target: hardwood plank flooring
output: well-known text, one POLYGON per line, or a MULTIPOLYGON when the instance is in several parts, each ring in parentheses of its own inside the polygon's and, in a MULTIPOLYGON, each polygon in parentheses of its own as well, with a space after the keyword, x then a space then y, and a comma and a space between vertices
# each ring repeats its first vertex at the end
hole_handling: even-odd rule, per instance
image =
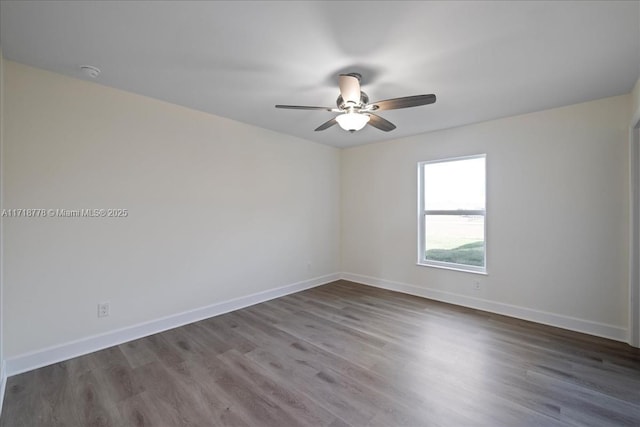
POLYGON ((640 350, 618 342, 343 281, 339 281, 8 378, 0 427, 185 426, 313 426, 336 427, 361 426, 640 426, 640 350))

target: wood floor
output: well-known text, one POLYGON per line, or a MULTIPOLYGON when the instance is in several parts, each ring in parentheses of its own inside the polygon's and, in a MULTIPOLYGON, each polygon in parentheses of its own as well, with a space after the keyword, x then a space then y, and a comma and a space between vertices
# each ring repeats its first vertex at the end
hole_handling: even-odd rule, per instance
POLYGON ((624 344, 347 282, 340 281, 9 378, 0 427, 179 426, 456 426, 640 426, 640 352, 624 344))

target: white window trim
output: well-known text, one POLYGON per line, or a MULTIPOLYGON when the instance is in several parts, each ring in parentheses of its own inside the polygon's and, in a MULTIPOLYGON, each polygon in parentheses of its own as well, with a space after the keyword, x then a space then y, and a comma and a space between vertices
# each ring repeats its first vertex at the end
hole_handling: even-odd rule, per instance
POLYGON ((486 154, 465 156, 418 162, 417 167, 417 184, 418 192, 417 221, 418 236, 417 259, 417 265, 422 266, 439 268, 472 273, 487 275, 487 216, 486 212, 487 184, 487 177, 486 154), (424 190, 423 186, 424 178, 424 165, 438 163, 462 160, 476 159, 477 158, 485 158, 485 210, 425 210, 424 190), (427 260, 425 256, 426 251, 425 232, 425 218, 428 213, 442 215, 484 215, 484 266, 476 266, 438 261, 427 260))

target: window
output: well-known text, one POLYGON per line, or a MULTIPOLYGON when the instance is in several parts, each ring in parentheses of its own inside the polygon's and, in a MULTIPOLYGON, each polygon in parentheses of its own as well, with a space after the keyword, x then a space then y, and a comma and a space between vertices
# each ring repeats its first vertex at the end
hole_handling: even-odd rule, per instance
POLYGON ((485 228, 486 208, 485 191, 485 165, 486 155, 475 156, 418 163, 419 183, 418 187, 419 213, 419 245, 418 264, 423 265, 456 269, 482 273, 486 272, 486 249, 485 228))

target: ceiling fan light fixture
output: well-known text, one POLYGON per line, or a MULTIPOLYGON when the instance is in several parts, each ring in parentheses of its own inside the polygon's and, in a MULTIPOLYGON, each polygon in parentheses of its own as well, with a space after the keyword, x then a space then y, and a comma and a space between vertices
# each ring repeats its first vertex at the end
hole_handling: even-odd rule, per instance
POLYGON ((347 131, 354 132, 362 129, 370 120, 370 116, 365 114, 355 113, 345 113, 336 117, 336 120, 341 128, 347 131))

